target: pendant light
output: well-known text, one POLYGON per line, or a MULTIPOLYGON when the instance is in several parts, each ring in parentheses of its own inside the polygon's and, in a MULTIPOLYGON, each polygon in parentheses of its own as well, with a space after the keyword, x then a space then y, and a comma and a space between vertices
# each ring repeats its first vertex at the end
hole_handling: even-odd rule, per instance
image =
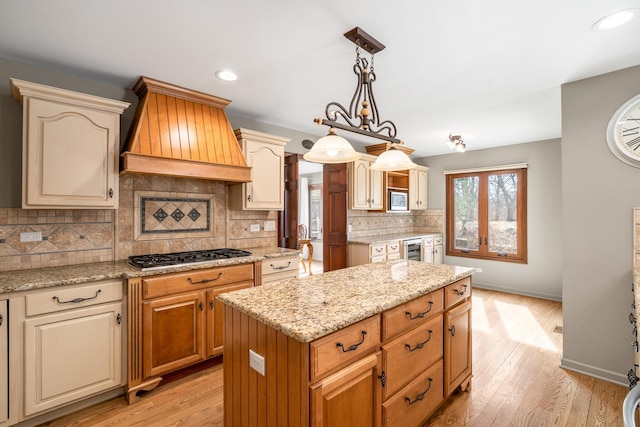
POLYGON ((344 138, 336 134, 334 128, 330 128, 327 135, 319 139, 313 145, 310 151, 303 155, 303 158, 308 161, 320 163, 345 163, 354 161, 361 157, 360 153, 356 152, 349 142, 344 138))
POLYGON ((302 156, 307 160, 323 163, 339 163, 353 161, 360 156, 345 139, 336 135, 335 128, 386 141, 391 143, 390 149, 380 155, 372 167, 376 170, 399 170, 408 169, 416 166, 403 151, 393 149, 394 144, 404 143, 396 137, 396 125, 390 120, 380 121, 378 110, 373 94, 372 86, 376 78, 374 71, 374 54, 386 47, 357 26, 343 35, 356 45, 356 60, 352 70, 357 76, 357 84, 348 109, 336 102, 330 102, 325 109, 325 119, 317 118, 313 120, 319 125, 325 125, 330 127, 328 135, 318 140, 314 145, 311 151, 302 156), (370 62, 360 55, 361 48, 370 54, 370 62))

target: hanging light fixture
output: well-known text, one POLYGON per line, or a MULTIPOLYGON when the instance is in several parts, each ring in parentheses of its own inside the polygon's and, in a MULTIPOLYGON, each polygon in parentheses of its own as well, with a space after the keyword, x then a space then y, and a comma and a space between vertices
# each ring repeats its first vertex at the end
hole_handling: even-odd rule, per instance
POLYGON ((463 138, 459 135, 452 135, 450 132, 449 138, 449 142, 448 140, 447 144, 450 149, 451 150, 455 150, 454 149, 459 152, 465 152, 466 150, 466 145, 462 139, 463 138))
POLYGON ((352 132, 390 142, 391 146, 386 152, 381 154, 371 168, 378 170, 398 170, 409 169, 416 166, 404 152, 393 148, 394 143, 400 145, 404 142, 396 138, 396 125, 390 120, 381 121, 379 115, 372 88, 373 83, 376 79, 373 66, 374 54, 386 47, 357 26, 343 35, 356 45, 356 58, 353 70, 357 76, 358 82, 350 104, 349 109, 336 102, 330 102, 325 108, 325 119, 317 118, 313 120, 319 125, 325 125, 330 127, 328 135, 318 140, 309 152, 304 155, 304 159, 321 163, 336 163, 349 162, 361 157, 345 139, 336 135, 336 129, 352 132), (359 54, 362 48, 370 54, 370 62, 359 54), (341 152, 335 147, 341 147, 341 152))

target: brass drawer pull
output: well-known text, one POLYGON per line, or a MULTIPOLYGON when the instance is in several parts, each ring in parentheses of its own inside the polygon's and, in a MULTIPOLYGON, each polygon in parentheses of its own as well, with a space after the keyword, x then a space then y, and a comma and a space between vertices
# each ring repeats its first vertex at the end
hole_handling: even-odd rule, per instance
POLYGON ((415 399, 412 401, 409 397, 405 397, 405 401, 410 405, 412 405, 417 402, 423 400, 425 395, 430 389, 432 381, 432 379, 428 378, 429 383, 427 389, 423 392, 417 395, 415 399))
POLYGON ((429 336, 426 341, 419 343, 413 348, 412 349, 410 344, 405 344, 405 347, 410 351, 408 352, 412 352, 415 350, 422 349, 430 340, 432 336, 432 330, 428 330, 429 334, 429 336))
POLYGON ((53 296, 53 298, 58 304, 75 303, 80 303, 89 300, 96 299, 101 291, 101 289, 97 290, 95 296, 86 298, 76 298, 72 300, 65 301, 61 301, 57 296, 53 296))
POLYGON ((218 277, 214 279, 205 279, 198 281, 194 281, 190 278, 187 278, 190 284, 201 284, 219 280, 222 275, 222 272, 218 272, 218 277))
POLYGON ((463 290, 462 291, 456 290, 458 289, 453 289, 453 291, 457 294, 455 295, 461 296, 465 294, 468 287, 468 285, 462 285, 463 290))
POLYGON ((409 320, 414 320, 420 318, 422 318, 428 313, 432 310, 433 302, 434 301, 429 301, 429 309, 423 312, 418 313, 416 316, 412 316, 411 312, 410 311, 406 311, 405 313, 409 318, 409 320))
POLYGON ((281 266, 277 267, 273 265, 275 264, 270 264, 271 267, 275 270, 282 270, 287 268, 291 265, 291 261, 290 260, 286 266, 281 266))
POLYGON ((343 352, 347 352, 355 350, 364 342, 365 336, 368 333, 362 329, 361 334, 361 341, 357 343, 352 345, 349 347, 345 349, 344 345, 342 343, 338 342, 337 341, 336 346, 341 348, 343 352))

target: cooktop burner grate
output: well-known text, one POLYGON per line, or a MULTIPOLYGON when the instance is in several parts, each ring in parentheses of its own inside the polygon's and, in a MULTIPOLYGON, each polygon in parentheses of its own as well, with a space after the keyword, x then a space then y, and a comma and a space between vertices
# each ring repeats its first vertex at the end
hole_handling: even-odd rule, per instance
POLYGON ((135 267, 143 270, 171 266, 200 263, 210 261, 249 256, 253 254, 247 251, 229 248, 220 248, 217 249, 180 252, 161 254, 157 254, 130 256, 128 259, 129 264, 135 267))

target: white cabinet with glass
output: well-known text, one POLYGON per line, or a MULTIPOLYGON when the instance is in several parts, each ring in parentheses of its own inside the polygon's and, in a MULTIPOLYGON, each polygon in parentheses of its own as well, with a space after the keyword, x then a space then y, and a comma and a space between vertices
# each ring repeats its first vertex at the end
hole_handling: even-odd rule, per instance
POLYGON ((376 156, 363 154, 361 158, 349 164, 349 208, 355 210, 382 210, 384 205, 383 201, 384 189, 384 173, 381 171, 374 171, 370 170, 370 166, 375 162, 376 156))

